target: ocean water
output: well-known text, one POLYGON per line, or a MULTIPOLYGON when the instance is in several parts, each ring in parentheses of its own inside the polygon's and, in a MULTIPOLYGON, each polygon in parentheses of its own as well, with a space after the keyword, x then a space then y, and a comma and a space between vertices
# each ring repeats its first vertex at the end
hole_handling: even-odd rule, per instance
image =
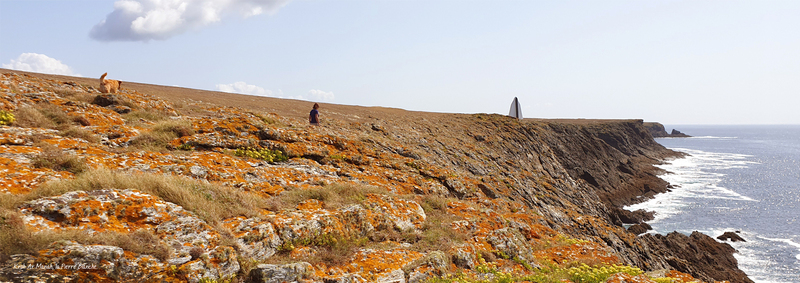
POLYGON ((715 238, 727 231, 738 231, 747 242, 729 243, 739 252, 735 255, 741 268, 754 282, 800 282, 800 126, 673 126, 693 138, 667 138, 655 139, 667 148, 690 154, 684 158, 671 160, 659 167, 669 172, 660 177, 671 183, 675 188, 650 200, 626 208, 630 210, 643 209, 656 212, 655 219, 648 222, 654 229, 655 233, 665 234, 674 231, 688 234, 694 231, 699 231, 715 238))

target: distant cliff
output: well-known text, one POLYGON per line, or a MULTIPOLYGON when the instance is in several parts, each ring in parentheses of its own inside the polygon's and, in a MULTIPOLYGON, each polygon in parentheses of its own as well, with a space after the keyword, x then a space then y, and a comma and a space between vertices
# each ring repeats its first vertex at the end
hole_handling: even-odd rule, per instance
POLYGON ((0 182, 0 279, 18 282, 69 280, 101 282, 148 280, 156 281, 311 282, 426 282, 435 278, 441 282, 605 282, 643 282, 668 277, 677 282, 716 281, 751 282, 736 265, 733 248, 702 234, 638 235, 625 229, 623 224, 638 224, 652 215, 620 208, 668 190, 669 184, 657 177, 660 160, 678 155, 655 142, 642 120, 519 120, 501 115, 424 113, 385 108, 324 104, 320 107, 322 127, 307 126, 308 102, 255 97, 128 83, 120 94, 99 94, 94 80, 4 71, 0 81, 0 110, 16 115, 13 124, 0 127, 0 168, 10 176, 0 182))
POLYGON ((656 138, 669 137, 691 137, 675 129, 670 132, 666 132, 665 128, 662 124, 655 122, 645 122, 644 125, 650 133, 652 137, 656 138))

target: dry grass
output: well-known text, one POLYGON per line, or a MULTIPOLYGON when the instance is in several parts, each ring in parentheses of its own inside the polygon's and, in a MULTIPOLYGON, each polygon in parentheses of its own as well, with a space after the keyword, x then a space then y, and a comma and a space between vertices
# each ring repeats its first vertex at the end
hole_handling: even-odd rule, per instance
POLYGON ((420 204, 427 216, 422 228, 422 232, 417 242, 413 244, 412 249, 419 251, 429 251, 434 250, 449 251, 454 244, 463 242, 470 238, 468 234, 451 229, 451 224, 460 218, 447 213, 446 208, 447 203, 456 199, 446 198, 430 195, 425 195, 420 204))
POLYGON ((91 143, 96 143, 100 141, 100 138, 92 132, 78 127, 69 127, 60 131, 59 134, 64 137, 79 138, 91 143))
POLYGON ((326 209, 335 209, 343 207, 350 204, 363 204, 368 194, 389 194, 387 190, 379 187, 366 185, 337 183, 318 188, 303 189, 297 188, 288 188, 279 195, 269 200, 270 205, 269 210, 276 211, 294 208, 301 202, 310 199, 315 199, 323 202, 326 209))
POLYGON ((10 255, 24 253, 32 254, 57 241, 70 240, 85 244, 97 244, 117 246, 132 252, 151 255, 162 260, 166 259, 170 252, 170 247, 166 245, 148 230, 140 230, 130 233, 105 232, 90 234, 85 231, 71 229, 65 230, 33 232, 24 225, 20 213, 15 210, 24 202, 45 197, 56 196, 72 191, 89 191, 103 189, 135 189, 161 198, 166 201, 175 203, 194 213, 221 232, 223 238, 221 244, 233 246, 232 236, 221 229, 220 220, 241 215, 251 217, 256 216, 265 203, 263 198, 231 188, 222 187, 212 184, 178 176, 146 174, 125 174, 102 169, 86 171, 74 179, 53 181, 44 184, 25 195, 3 195, 0 199, 0 260, 5 261, 10 255))
POLYGON ((152 131, 143 133, 133 138, 128 144, 134 149, 138 149, 147 151, 162 152, 167 151, 170 140, 171 142, 175 137, 171 133, 156 132, 152 131))
POLYGON ((195 134, 191 121, 187 120, 169 120, 158 123, 152 127, 152 131, 156 132, 167 133, 172 134, 174 137, 179 138, 185 136, 190 136, 195 134))
POLYGON ((24 201, 59 195, 73 191, 90 191, 104 189, 135 189, 161 198, 166 201, 179 205, 185 209, 193 212, 211 225, 217 225, 222 219, 243 215, 249 217, 258 215, 259 210, 267 205, 265 200, 261 197, 232 188, 225 187, 180 176, 148 174, 128 174, 102 169, 96 169, 84 173, 71 180, 59 180, 46 183, 27 194, 19 201, 24 201))
POLYGON ((45 103, 39 103, 32 106, 23 106, 18 108, 14 113, 16 120, 14 126, 29 128, 44 128, 64 130, 69 128, 76 124, 87 126, 90 124, 86 118, 69 116, 66 112, 56 105, 45 103))
POLYGON ((67 171, 76 174, 83 172, 89 169, 84 160, 77 156, 77 155, 66 153, 60 149, 52 145, 47 144, 42 147, 43 151, 32 158, 32 165, 37 168, 49 168, 58 171, 67 171))
POLYGON ((125 120, 130 124, 135 125, 142 124, 141 120, 153 122, 161 121, 167 119, 168 116, 158 111, 145 109, 135 110, 128 113, 122 115, 125 120))
POLYGON ((126 251, 130 251, 135 253, 152 255, 160 260, 166 260, 172 249, 162 241, 151 231, 142 229, 129 233, 108 232, 90 233, 84 230, 75 229, 59 230, 49 230, 37 232, 32 231, 25 225, 19 212, 4 209, 0 209, 0 263, 6 262, 12 254, 29 254, 33 255, 55 242, 66 240, 74 241, 87 245, 107 245, 119 247, 126 251))
POLYGON ((286 263, 297 260, 292 259, 289 255, 295 248, 304 247, 313 247, 315 253, 311 257, 303 259, 313 264, 322 263, 328 266, 341 266, 350 263, 352 256, 360 249, 366 246, 369 241, 367 237, 350 237, 337 234, 322 234, 322 233, 296 239, 292 241, 283 243, 278 249, 278 253, 267 260, 271 263, 286 263))
POLYGON ((15 119, 14 126, 26 128, 55 128, 56 124, 34 107, 28 106, 23 106, 16 109, 14 113, 15 119))
POLYGON ((195 133, 189 120, 167 120, 165 121, 161 121, 152 126, 150 132, 143 133, 134 138, 130 142, 130 146, 139 149, 150 151, 163 151, 167 150, 169 144, 173 139, 192 135, 195 133))

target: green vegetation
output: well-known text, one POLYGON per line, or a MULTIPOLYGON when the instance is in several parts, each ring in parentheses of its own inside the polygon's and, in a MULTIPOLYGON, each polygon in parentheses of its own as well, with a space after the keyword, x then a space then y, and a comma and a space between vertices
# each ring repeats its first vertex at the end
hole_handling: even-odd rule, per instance
POLYGON ((0 125, 11 125, 15 120, 14 114, 6 111, 4 110, 0 110, 0 125))
POLYGON ((272 150, 261 148, 262 149, 250 148, 240 148, 235 150, 234 155, 241 157, 246 157, 263 160, 269 162, 280 162, 288 160, 288 157, 282 152, 278 150, 272 150))
POLYGON ((634 276, 644 273, 640 268, 622 265, 617 265, 597 267, 591 267, 585 264, 579 266, 570 268, 566 271, 571 275, 571 280, 577 283, 596 283, 603 282, 611 276, 611 275, 619 273, 626 273, 632 276, 634 276))
MULTIPOLYGON (((532 270, 534 274, 521 275, 517 275, 513 273, 500 271, 495 263, 488 263, 481 258, 478 258, 481 264, 474 269, 479 274, 491 274, 491 279, 484 279, 488 277, 462 273, 450 274, 438 278, 431 279, 427 282, 436 283, 499 283, 522 282, 559 283, 565 280, 577 283, 599 283, 604 282, 609 279, 612 275, 620 273, 625 273, 632 276, 637 276, 644 273, 642 270, 636 267, 615 264, 611 265, 597 266, 592 267, 585 264, 579 266, 568 268, 551 265, 532 270)), ((665 277, 657 278, 653 278, 647 277, 658 283, 669 283, 676 282, 674 278, 665 277)))

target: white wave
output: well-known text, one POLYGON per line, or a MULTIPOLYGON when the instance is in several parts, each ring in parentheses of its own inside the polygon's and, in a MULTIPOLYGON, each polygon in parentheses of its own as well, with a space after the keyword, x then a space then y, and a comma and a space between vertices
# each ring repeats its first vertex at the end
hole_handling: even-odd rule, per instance
POLYGON ((642 209, 655 212, 655 219, 648 223, 657 223, 672 216, 679 214, 687 206, 696 204, 696 199, 722 199, 738 201, 757 201, 751 198, 719 185, 725 175, 714 171, 730 169, 745 168, 758 162, 749 161, 753 156, 744 154, 726 153, 718 153, 682 148, 672 148, 677 151, 689 154, 683 158, 669 160, 664 164, 657 166, 669 173, 658 176, 674 186, 670 192, 656 195, 653 199, 637 204, 625 207, 625 209, 632 210, 642 209))
MULTIPOLYGON (((775 260, 774 256, 770 256, 768 249, 785 249, 779 246, 785 245, 790 247, 784 248, 795 248, 800 249, 800 245, 791 239, 785 238, 775 238, 748 231, 742 231, 740 235, 747 241, 741 242, 730 243, 738 252, 733 254, 739 263, 739 268, 743 270, 752 280, 759 283, 786 282, 796 282, 800 278, 797 274, 798 267, 788 266, 784 263, 775 260)), ((713 229, 718 232, 724 230, 731 231, 728 229, 713 229)), ((800 260, 800 254, 795 256, 800 260)))
POLYGON ((726 137, 708 136, 692 136, 694 137, 689 137, 687 138, 694 139, 738 139, 738 137, 726 137))

